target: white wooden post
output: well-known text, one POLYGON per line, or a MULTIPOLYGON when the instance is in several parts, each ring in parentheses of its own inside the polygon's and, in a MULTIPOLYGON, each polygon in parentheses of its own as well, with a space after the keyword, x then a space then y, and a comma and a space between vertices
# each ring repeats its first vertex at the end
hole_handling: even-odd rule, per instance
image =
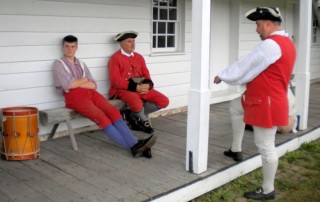
POLYGON ((191 74, 191 86, 189 91, 188 112, 187 140, 186 153, 186 170, 193 173, 199 174, 207 170, 208 148, 209 117, 210 101, 210 97, 211 93, 209 87, 209 67, 210 33, 210 0, 192 0, 192 51, 191 74))
POLYGON ((298 125, 300 130, 307 129, 308 113, 309 98, 310 82, 310 58, 311 36, 312 14, 312 0, 300 0, 299 11, 299 27, 297 49, 296 71, 295 75, 296 81, 296 101, 297 111, 299 119, 298 125))

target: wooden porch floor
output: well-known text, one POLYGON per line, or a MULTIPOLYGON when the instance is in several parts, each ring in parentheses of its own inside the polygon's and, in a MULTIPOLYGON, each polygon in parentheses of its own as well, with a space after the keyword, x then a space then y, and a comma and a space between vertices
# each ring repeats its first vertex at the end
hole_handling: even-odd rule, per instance
MULTIPOLYGON (((79 148, 78 152, 73 151, 68 137, 63 137, 48 141, 41 142, 41 154, 39 159, 22 161, 0 161, 0 201, 42 202, 51 201, 89 201, 93 202, 100 201, 144 201, 159 200, 166 195, 187 187, 195 182, 213 175, 219 176, 220 172, 241 165, 228 158, 224 157, 222 153, 230 147, 231 141, 231 126, 228 108, 229 102, 210 105, 210 130, 208 164, 207 172, 197 175, 185 171, 185 154, 187 119, 187 112, 156 118, 152 122, 158 136, 158 142, 153 148, 153 159, 140 158, 134 159, 129 152, 116 146, 100 131, 83 133, 76 136, 79 148)), ((290 140, 307 134, 320 127, 320 83, 311 84, 308 129, 295 134, 277 135, 276 140, 278 145, 284 145, 290 140)), ((249 160, 257 154, 253 141, 253 135, 251 131, 246 131, 243 145, 245 158, 249 160)), ((136 136, 143 137, 144 134, 135 132, 136 136)), ((165 201, 178 201, 167 199, 165 201)))

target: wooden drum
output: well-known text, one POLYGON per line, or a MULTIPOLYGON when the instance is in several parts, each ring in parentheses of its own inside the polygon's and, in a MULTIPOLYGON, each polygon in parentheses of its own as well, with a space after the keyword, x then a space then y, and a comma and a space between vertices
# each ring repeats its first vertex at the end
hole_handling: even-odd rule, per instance
POLYGON ((38 133, 38 109, 33 107, 12 107, 10 108, 4 108, 1 110, 2 116, 2 148, 1 155, 3 159, 10 160, 21 160, 34 159, 38 157, 40 151, 38 133))

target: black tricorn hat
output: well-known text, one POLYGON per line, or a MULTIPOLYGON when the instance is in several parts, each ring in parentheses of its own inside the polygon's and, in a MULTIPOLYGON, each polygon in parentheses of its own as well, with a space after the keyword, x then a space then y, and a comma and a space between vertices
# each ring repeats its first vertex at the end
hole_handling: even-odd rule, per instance
POLYGON ((138 33, 134 31, 126 31, 118 34, 114 37, 114 41, 119 42, 120 42, 128 38, 136 38, 138 35, 138 33))
POLYGON ((266 20, 282 22, 282 16, 281 16, 279 8, 265 7, 258 7, 256 8, 251 10, 246 13, 246 17, 250 20, 254 21, 261 20, 266 20))

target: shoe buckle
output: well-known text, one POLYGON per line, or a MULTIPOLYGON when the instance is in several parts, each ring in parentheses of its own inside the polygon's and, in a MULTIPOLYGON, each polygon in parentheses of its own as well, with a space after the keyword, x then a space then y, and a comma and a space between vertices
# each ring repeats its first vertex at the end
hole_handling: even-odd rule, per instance
POLYGON ((148 121, 147 121, 144 123, 145 127, 150 127, 150 125, 148 121))
POLYGON ((262 187, 260 187, 256 189, 256 193, 262 193, 263 195, 263 191, 262 187))

